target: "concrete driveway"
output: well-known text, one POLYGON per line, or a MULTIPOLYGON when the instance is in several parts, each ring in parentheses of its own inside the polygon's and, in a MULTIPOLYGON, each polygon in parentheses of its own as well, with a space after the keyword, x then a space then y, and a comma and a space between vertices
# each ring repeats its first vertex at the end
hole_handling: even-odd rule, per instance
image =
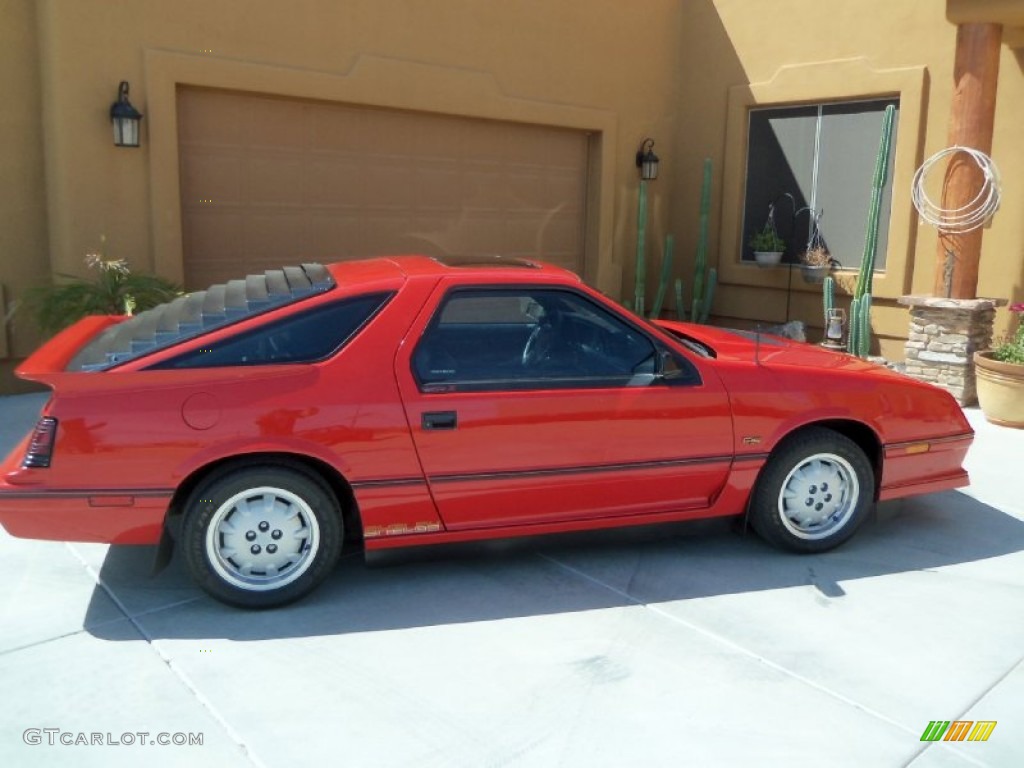
MULTIPOLYGON (((885 504, 852 542, 824 556, 792 556, 726 530, 671 532, 664 536, 606 536, 586 543, 546 542, 372 569, 350 555, 318 592, 294 607, 259 613, 230 609, 194 589, 177 559, 157 578, 149 578, 153 549, 25 541, 0 533, 0 561, 8 578, 0 600, 0 765, 7 766, 353 766, 857 766, 1024 766, 1024 564, 1024 432, 992 427, 973 409, 967 414, 979 435, 968 461, 974 483, 968 490, 885 504), (934 721, 996 721, 988 741, 922 742, 922 733, 934 721)), ((6 452, 35 420, 38 395, 0 400, 0 450, 6 452)))

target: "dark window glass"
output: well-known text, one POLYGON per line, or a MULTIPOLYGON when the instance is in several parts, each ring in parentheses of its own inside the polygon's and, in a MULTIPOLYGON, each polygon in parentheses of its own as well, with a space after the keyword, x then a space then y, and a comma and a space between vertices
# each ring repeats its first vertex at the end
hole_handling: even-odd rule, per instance
POLYGON ((320 306, 242 333, 151 366, 155 369, 197 368, 314 362, 331 356, 356 334, 387 301, 391 294, 373 294, 343 300, 320 306))
POLYGON ((269 270, 181 296, 140 313, 103 331, 81 348, 67 365, 67 371, 90 371, 110 369, 127 361, 165 349, 214 330, 246 320, 255 315, 275 310, 284 305, 304 301, 313 295, 335 289, 335 282, 329 270, 320 264, 308 263, 300 266, 269 270))
POLYGON ((650 385, 658 362, 656 346, 643 332, 583 296, 569 291, 538 289, 459 290, 448 297, 423 336, 413 355, 414 373, 423 391, 479 391, 650 385))
MULTIPOLYGON (((742 258, 745 262, 755 258, 746 243, 764 226, 770 204, 775 203, 774 221, 778 234, 787 242, 783 261, 796 263, 808 242, 812 210, 820 212, 820 233, 831 255, 847 268, 858 268, 862 257, 867 214, 872 190, 873 175, 885 107, 891 103, 897 107, 896 131, 898 127, 898 100, 888 99, 789 107, 751 109, 749 119, 742 258)), ((882 201, 876 269, 884 269, 889 223, 893 166, 896 154, 892 151, 882 201)))

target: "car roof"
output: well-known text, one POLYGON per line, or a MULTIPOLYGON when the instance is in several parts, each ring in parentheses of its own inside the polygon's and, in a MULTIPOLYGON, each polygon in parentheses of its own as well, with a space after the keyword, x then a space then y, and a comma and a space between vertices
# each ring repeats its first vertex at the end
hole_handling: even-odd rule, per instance
POLYGON ((329 265, 329 269, 340 286, 349 281, 344 276, 355 267, 364 270, 374 267, 380 270, 379 277, 385 277, 389 269, 397 270, 406 277, 438 277, 448 275, 477 273, 492 278, 522 280, 542 276, 549 279, 555 277, 574 282, 581 282, 580 277, 568 269, 548 263, 525 258, 496 255, 434 257, 410 254, 336 263, 329 265))
POLYGON ((557 266, 524 259, 494 256, 448 258, 444 261, 423 255, 404 255, 337 262, 326 266, 315 263, 266 271, 190 293, 138 314, 103 331, 78 351, 67 366, 68 371, 103 370, 268 311, 299 302, 338 287, 343 289, 375 282, 423 277, 435 279, 446 274, 486 274, 488 279, 519 282, 523 277, 580 281, 575 274, 557 266))

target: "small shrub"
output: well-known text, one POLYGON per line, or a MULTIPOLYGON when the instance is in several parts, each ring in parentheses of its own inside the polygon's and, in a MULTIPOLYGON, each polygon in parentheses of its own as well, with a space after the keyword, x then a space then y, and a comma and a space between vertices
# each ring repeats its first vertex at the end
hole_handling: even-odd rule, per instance
POLYGON ((63 274, 57 276, 68 282, 36 288, 29 293, 26 302, 40 328, 47 334, 52 334, 90 315, 128 315, 151 308, 182 294, 180 287, 161 277, 131 273, 126 260, 104 260, 99 253, 91 253, 85 257, 86 266, 95 271, 95 278, 91 280, 63 274))

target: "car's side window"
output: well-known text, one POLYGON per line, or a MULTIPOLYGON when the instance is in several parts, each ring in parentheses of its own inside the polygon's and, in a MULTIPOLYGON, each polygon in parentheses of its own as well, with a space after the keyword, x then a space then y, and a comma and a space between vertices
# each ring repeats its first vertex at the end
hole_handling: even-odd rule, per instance
POLYGON ((314 362, 331 356, 349 341, 384 305, 392 294, 377 293, 336 301, 297 313, 257 328, 232 336, 210 345, 178 355, 153 365, 151 369, 197 368, 314 362))
POLYGON ((648 336, 588 298, 570 290, 535 288, 458 289, 447 295, 413 352, 413 370, 422 391, 481 391, 650 385, 659 363, 658 349, 648 336))

